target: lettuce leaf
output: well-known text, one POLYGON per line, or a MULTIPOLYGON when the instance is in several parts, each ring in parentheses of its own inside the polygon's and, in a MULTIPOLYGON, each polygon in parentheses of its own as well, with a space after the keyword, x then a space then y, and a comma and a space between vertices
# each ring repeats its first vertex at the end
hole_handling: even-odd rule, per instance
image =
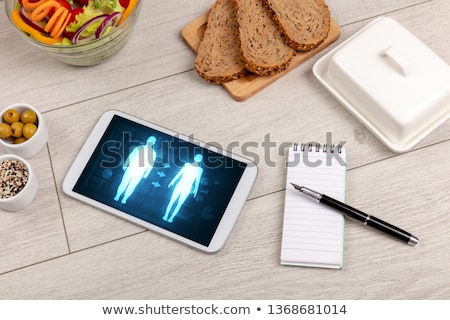
MULTIPOLYGON (((89 0, 88 5, 83 7, 84 12, 77 15, 74 22, 66 27, 66 31, 71 32, 75 32, 88 21, 100 15, 107 14, 114 12, 123 12, 124 8, 120 4, 118 0, 89 0)), ((95 33, 98 28, 102 22, 102 19, 97 22, 92 24, 82 32, 82 37, 87 37, 95 33)))
POLYGON ((122 12, 123 8, 118 0, 93 0, 92 3, 93 7, 97 9, 101 10, 105 13, 111 13, 115 11, 122 12))

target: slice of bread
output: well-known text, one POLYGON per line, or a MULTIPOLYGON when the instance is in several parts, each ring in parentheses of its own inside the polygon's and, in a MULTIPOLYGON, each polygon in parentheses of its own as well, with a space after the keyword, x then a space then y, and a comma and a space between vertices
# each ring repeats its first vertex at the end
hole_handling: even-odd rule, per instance
POLYGON ((239 31, 237 21, 235 16, 236 12, 236 5, 234 0, 217 0, 210 9, 207 25, 204 36, 200 44, 194 64, 196 70, 200 76, 209 82, 217 84, 222 84, 239 78, 245 74, 246 70, 240 54, 239 31))
POLYGON ((327 5, 324 0, 262 0, 264 4, 270 11, 273 19, 285 37, 287 44, 298 51, 308 51, 314 49, 322 43, 327 37, 330 30, 330 12, 327 5))
POLYGON ((296 53, 293 49, 286 45, 280 32, 274 22, 271 18, 268 10, 263 5, 261 0, 235 0, 237 5, 237 18, 239 26, 240 43, 242 59, 245 63, 245 67, 250 71, 258 75, 272 75, 285 70, 296 53))

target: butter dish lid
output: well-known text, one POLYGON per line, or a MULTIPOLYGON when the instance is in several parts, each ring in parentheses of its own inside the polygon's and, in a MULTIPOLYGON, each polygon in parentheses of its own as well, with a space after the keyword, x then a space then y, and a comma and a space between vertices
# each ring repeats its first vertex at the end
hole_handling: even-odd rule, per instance
POLYGON ((404 152, 412 147, 438 126, 449 118, 450 112, 450 66, 414 35, 392 18, 382 17, 375 20, 316 62, 313 68, 315 76, 329 92, 363 123, 384 143, 394 152, 404 152))

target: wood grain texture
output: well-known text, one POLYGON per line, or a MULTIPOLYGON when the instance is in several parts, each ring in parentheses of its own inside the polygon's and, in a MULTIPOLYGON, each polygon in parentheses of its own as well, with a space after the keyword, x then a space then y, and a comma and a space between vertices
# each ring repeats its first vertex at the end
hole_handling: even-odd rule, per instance
POLYGON ((192 66, 194 53, 187 48, 180 33, 183 28, 211 6, 212 0, 190 1, 169 0, 162 2, 145 2, 135 33, 119 55, 106 63, 92 68, 74 68, 57 63, 24 43, 10 28, 4 12, 0 10, 0 42, 9 44, 0 46, 0 95, 2 108, 18 100, 33 104, 43 111, 49 130, 49 145, 31 161, 41 184, 37 200, 25 211, 12 214, 0 211, 0 299, 448 299, 450 295, 450 253, 447 249, 449 224, 447 217, 450 207, 450 171, 448 164, 450 145, 450 121, 446 122, 406 154, 394 154, 385 147, 319 85, 310 70, 317 59, 378 16, 387 15, 399 21, 450 64, 450 43, 448 39, 450 4, 447 0, 415 1, 408 0, 392 1, 327 1, 333 16, 341 27, 341 37, 333 44, 246 101, 236 102, 219 86, 212 86, 198 77, 192 66), (207 142, 211 142, 258 161, 259 173, 255 187, 225 247, 215 255, 207 255, 113 217, 67 197, 62 193, 61 184, 68 169, 100 115, 112 107, 207 142), (344 270, 330 270, 283 267, 279 263, 285 180, 285 146, 291 142, 326 142, 327 134, 335 143, 344 141, 348 153, 347 202, 409 231, 421 239, 420 246, 412 248, 349 220, 346 224, 344 270))
POLYGON ((0 274, 32 264, 37 263, 58 257, 69 253, 63 222, 63 218, 61 214, 47 146, 45 146, 34 158, 29 161, 38 179, 39 189, 35 199, 30 206, 23 210, 18 212, 7 212, 0 210, 0 274))
POLYGON ((1 277, 3 288, 7 289, 0 297, 33 299, 37 298, 90 299, 331 299, 445 299, 449 297, 450 273, 447 263, 450 257, 445 240, 447 231, 450 226, 446 217, 448 208, 442 204, 450 202, 450 193, 441 187, 448 182, 447 155, 441 150, 450 148, 450 141, 427 148, 427 153, 434 155, 427 163, 433 168, 416 166, 423 160, 423 149, 357 169, 348 171, 348 202, 413 232, 421 239, 421 244, 414 248, 380 234, 358 223, 347 221, 346 228, 344 270, 335 270, 279 266, 284 190, 248 202, 231 236, 223 250, 213 256, 201 253, 150 232, 146 232, 9 274, 1 277), (407 175, 411 181, 421 181, 420 185, 413 189, 405 187, 405 179, 391 179, 393 170, 400 176, 407 175), (27 283, 29 288, 25 293, 20 290, 20 283, 27 283), (17 278, 23 279, 18 284, 17 278))

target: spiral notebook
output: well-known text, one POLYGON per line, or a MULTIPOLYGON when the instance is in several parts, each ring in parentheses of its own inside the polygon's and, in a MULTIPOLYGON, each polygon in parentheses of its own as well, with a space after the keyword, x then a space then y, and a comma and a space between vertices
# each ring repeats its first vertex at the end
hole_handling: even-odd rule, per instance
POLYGON ((291 182, 328 195, 343 202, 345 201, 346 155, 345 149, 340 146, 335 147, 315 144, 294 144, 289 150, 287 165, 286 191, 281 252, 281 264, 285 265, 330 268, 340 269, 343 265, 344 229, 345 223, 343 215, 319 203, 295 190, 291 182))

